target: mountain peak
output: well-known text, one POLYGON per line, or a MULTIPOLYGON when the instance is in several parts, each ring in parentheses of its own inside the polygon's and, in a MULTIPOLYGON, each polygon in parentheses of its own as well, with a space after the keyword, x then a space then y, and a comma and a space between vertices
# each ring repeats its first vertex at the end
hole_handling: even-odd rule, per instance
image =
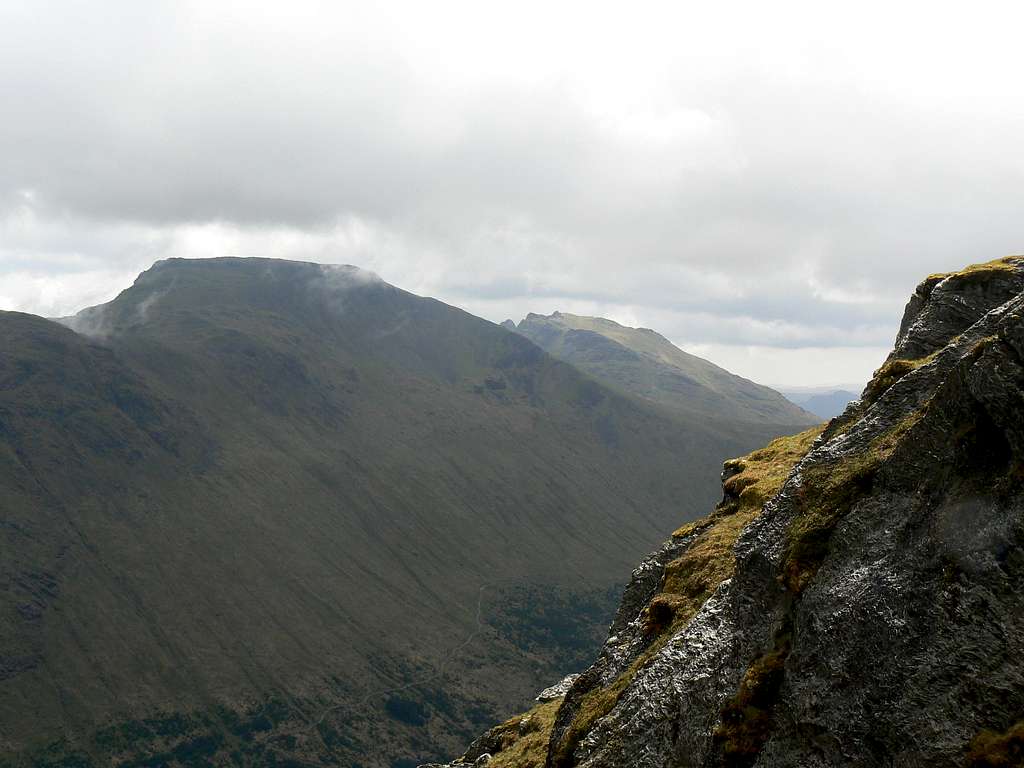
POLYGON ((201 259, 171 258, 158 261, 138 276, 132 285, 106 304, 89 307, 70 317, 59 319, 61 323, 84 335, 101 338, 164 321, 168 312, 183 310, 194 313, 222 313, 233 307, 245 309, 261 307, 266 310, 308 314, 326 306, 338 309, 344 306, 343 297, 353 291, 367 288, 398 291, 372 272, 352 265, 335 265, 257 257, 219 257, 201 259))
POLYGON ((320 278, 344 286, 378 284, 387 284, 375 273, 357 266, 346 264, 330 264, 273 258, 257 257, 219 257, 195 259, 176 257, 157 261, 138 276, 134 285, 166 284, 177 279, 199 279, 211 281, 218 287, 223 288, 228 286, 232 280, 247 280, 255 282, 310 282, 320 278))

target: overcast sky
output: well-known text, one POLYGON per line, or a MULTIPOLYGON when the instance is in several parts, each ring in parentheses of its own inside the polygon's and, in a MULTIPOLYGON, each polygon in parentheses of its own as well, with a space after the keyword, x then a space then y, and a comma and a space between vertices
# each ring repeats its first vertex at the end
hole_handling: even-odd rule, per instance
POLYGON ((686 349, 760 381, 777 385, 862 383, 886 356, 908 294, 925 274, 1024 250, 1024 93, 1019 45, 1023 19, 1013 3, 687 3, 377 2, 55 2, 2 0, 0 21, 0 307, 57 316, 112 297, 155 260, 170 256, 271 256, 359 265, 406 289, 445 300, 494 321, 559 310, 598 315, 658 330, 686 349))

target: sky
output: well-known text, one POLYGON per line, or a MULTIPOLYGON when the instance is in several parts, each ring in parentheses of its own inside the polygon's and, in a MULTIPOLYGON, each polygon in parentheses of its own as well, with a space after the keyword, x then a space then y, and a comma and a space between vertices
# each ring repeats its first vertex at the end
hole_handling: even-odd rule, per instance
POLYGON ((890 350, 907 297, 926 274, 1024 251, 1024 89, 1020 88, 1019 36, 1024 10, 1014 3, 773 3, 379 2, 62 2, 2 0, 0 21, 0 307, 57 317, 111 298, 158 258, 256 255, 358 265, 413 293, 433 296, 494 321, 562 310, 656 329, 682 347, 752 379, 777 386, 862 385, 890 350))

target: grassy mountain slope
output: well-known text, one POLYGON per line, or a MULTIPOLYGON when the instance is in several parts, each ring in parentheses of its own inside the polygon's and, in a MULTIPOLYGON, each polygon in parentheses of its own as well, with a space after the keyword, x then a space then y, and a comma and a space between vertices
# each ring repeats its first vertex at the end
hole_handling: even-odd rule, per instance
POLYGON ((720 458, 748 450, 752 437, 734 428, 680 427, 659 407, 607 388, 522 337, 436 301, 413 296, 358 270, 270 260, 221 259, 159 262, 112 302, 59 324, 8 312, 0 320, 0 765, 350 764, 396 766, 451 751, 478 727, 522 704, 542 682, 575 666, 595 647, 610 611, 610 587, 624 580, 633 561, 666 531, 713 501, 720 458))
POLYGON ((611 320, 556 312, 549 316, 529 314, 515 329, 558 357, 569 362, 611 386, 667 408, 690 423, 709 418, 749 425, 754 428, 767 426, 778 429, 775 434, 795 431, 793 427, 817 423, 818 418, 788 401, 779 393, 731 373, 707 361, 684 352, 659 334, 649 329, 625 327, 611 320))

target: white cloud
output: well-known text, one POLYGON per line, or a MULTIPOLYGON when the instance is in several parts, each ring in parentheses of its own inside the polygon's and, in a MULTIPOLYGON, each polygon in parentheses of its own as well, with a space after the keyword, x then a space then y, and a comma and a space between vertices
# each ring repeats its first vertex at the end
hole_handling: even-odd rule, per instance
POLYGON ((767 346, 737 346, 713 344, 687 346, 683 347, 691 353, 705 358, 737 374, 780 389, 787 389, 797 381, 799 386, 847 388, 859 394, 871 375, 884 361, 891 347, 808 347, 796 349, 783 349, 767 346))
POLYGON ((909 291, 927 273, 1022 250, 1018 197, 1024 178, 1024 96, 1017 85, 1017 35, 1024 13, 1016 4, 861 3, 855 8, 822 3, 582 3, 380 2, 197 2, 113 3, 102 15, 86 4, 9 2, 0 6, 0 94, 13 108, 0 123, 0 305, 55 315, 111 295, 155 259, 170 256, 257 255, 358 264, 409 290, 436 296, 494 319, 559 309, 628 318, 735 361, 757 379, 775 376, 770 350, 802 376, 812 376, 822 350, 862 371, 867 352, 889 345, 909 291))

